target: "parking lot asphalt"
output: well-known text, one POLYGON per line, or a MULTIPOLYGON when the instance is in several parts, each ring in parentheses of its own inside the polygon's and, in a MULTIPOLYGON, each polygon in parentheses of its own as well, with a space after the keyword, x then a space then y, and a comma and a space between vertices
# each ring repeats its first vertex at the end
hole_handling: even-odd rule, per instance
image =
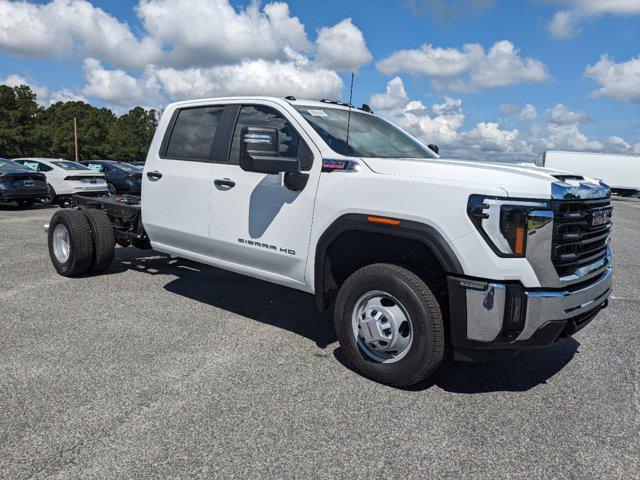
POLYGON ((71 280, 57 275, 50 263, 43 228, 54 209, 21 210, 0 205, 0 478, 137 478, 218 477, 253 478, 640 478, 640 201, 615 201, 613 245, 616 287, 609 308, 577 335, 545 350, 526 353, 509 362, 484 364, 447 363, 434 385, 417 391, 396 390, 364 379, 346 367, 327 318, 317 312, 312 296, 212 268, 135 249, 118 249, 112 267, 105 275, 71 280))

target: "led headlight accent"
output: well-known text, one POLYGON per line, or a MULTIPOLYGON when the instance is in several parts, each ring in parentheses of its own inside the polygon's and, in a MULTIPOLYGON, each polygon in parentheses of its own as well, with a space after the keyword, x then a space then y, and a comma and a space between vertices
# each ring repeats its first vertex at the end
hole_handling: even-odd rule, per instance
POLYGON ((488 197, 473 195, 469 198, 468 209, 469 218, 497 255, 504 257, 524 257, 526 252, 526 245, 530 211, 538 210, 545 210, 550 208, 548 202, 532 200, 514 200, 506 198, 488 197))

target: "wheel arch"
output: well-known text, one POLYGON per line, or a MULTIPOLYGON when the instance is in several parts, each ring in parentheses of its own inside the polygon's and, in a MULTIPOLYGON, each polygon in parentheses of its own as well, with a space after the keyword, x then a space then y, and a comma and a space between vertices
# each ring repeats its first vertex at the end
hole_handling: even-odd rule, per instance
POLYGON ((325 231, 316 244, 314 278, 315 296, 318 307, 323 311, 328 309, 331 298, 331 294, 337 287, 333 274, 331 263, 328 253, 331 247, 348 233, 355 232, 362 234, 371 233, 380 238, 403 240, 421 244, 437 260, 446 274, 464 274, 463 269, 458 259, 446 240, 434 227, 424 223, 398 218, 393 218, 394 222, 382 223, 371 221, 371 217, 382 218, 378 214, 353 213, 343 215, 334 221, 325 231))

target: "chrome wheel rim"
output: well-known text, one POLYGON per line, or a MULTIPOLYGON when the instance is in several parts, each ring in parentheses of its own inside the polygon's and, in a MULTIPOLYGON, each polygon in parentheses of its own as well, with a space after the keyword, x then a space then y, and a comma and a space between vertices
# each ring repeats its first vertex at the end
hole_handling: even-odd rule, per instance
POLYGON ((373 291, 361 296, 356 303, 352 315, 352 326, 357 345, 366 358, 377 363, 394 363, 405 357, 410 350, 413 342, 413 327, 411 319, 405 307, 393 296, 383 291, 373 291))
POLYGON ((69 233, 66 227, 62 224, 58 224, 55 228, 53 234, 53 238, 52 238, 54 254, 56 258, 59 262, 63 264, 67 262, 69 258, 70 254, 70 238, 69 233))
POLYGON ((116 194, 116 190, 114 186, 112 184, 108 184, 107 186, 109 194, 111 195, 115 195, 116 194))

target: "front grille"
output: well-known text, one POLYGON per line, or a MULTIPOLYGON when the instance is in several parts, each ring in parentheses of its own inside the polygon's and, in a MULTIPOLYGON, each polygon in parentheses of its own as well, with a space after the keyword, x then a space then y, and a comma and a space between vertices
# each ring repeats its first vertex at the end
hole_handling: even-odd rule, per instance
POLYGON ((611 228, 611 222, 594 226, 592 222, 594 212, 611 209, 611 203, 609 198, 604 199, 586 200, 553 201, 552 205, 554 213, 554 225, 552 251, 552 261, 559 276, 564 277, 574 274, 577 269, 596 262, 606 257, 607 253, 611 228))

